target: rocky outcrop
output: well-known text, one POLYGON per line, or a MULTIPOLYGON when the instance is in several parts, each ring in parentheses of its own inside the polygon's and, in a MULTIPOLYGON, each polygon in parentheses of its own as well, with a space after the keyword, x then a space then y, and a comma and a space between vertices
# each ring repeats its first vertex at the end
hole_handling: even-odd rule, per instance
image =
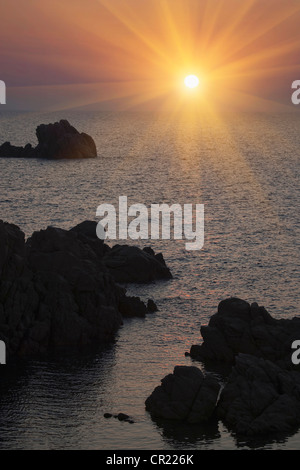
POLYGON ((28 143, 24 147, 11 145, 11 143, 9 142, 4 142, 0 147, 0 158, 37 158, 38 156, 36 152, 34 147, 32 147, 32 145, 28 143))
POLYGON ((204 376, 199 368, 191 366, 175 366, 173 374, 168 375, 162 379, 161 385, 157 387, 147 399, 145 403, 147 412, 148 410, 154 418, 159 418, 182 421, 190 423, 200 423, 208 421, 212 416, 214 412, 220 388, 218 381, 210 375, 204 376))
POLYGON ((236 358, 235 364, 223 391, 217 409, 218 416, 232 429, 239 435, 254 436, 279 432, 288 432, 300 425, 300 374, 295 371, 285 371, 270 361, 249 355, 239 354, 236 358))
POLYGON ((146 408, 154 418, 173 419, 183 422, 195 423, 209 420, 211 424, 214 417, 220 420, 237 436, 244 437, 269 436, 275 433, 289 433, 297 430, 300 425, 300 375, 299 366, 292 363, 292 342, 300 339, 300 318, 286 319, 274 319, 264 308, 237 298, 231 298, 220 302, 217 313, 211 317, 208 325, 201 328, 204 343, 192 346, 190 356, 203 362, 207 369, 219 369, 223 366, 222 380, 218 383, 211 375, 204 376, 200 370, 194 367, 175 368, 174 373, 167 376, 146 401, 146 408), (231 365, 228 375, 223 373, 231 365))
POLYGON ((97 152, 95 143, 91 136, 85 133, 80 133, 66 120, 61 120, 52 124, 42 124, 37 127, 36 134, 38 141, 38 145, 34 148, 30 143, 22 147, 12 146, 10 142, 6 142, 0 146, 0 157, 15 158, 33 158, 56 159, 72 159, 93 158, 97 157, 97 152))
POLYGON ((87 221, 69 230, 51 227, 34 233, 25 243, 25 235, 17 226, 0 221, 0 339, 6 342, 8 354, 25 354, 40 353, 62 347, 79 347, 101 343, 111 340, 120 325, 124 316, 143 316, 151 310, 138 297, 127 297, 125 289, 117 285, 103 262, 105 254, 110 248, 96 237, 96 223, 87 221))
POLYGON ((300 376, 299 365, 292 364, 292 343, 300 338, 300 319, 296 317, 289 319, 276 319, 271 316, 264 307, 260 307, 257 303, 250 304, 243 300, 236 298, 229 298, 220 302, 217 313, 212 316, 207 326, 201 326, 201 332, 204 342, 200 345, 193 345, 190 351, 190 356, 203 362, 209 367, 222 364, 232 364, 232 368, 228 378, 225 382, 217 407, 217 416, 232 430, 238 435, 253 436, 270 434, 276 432, 290 432, 300 425, 300 376))
MULTIPOLYGON (((76 231, 79 235, 84 243, 88 243, 93 250, 97 252, 106 267, 116 282, 121 283, 146 283, 162 279, 172 279, 172 274, 166 264, 162 254, 155 254, 154 250, 150 247, 140 248, 135 246, 121 245, 116 245, 111 248, 98 238, 96 232, 97 222, 91 221, 85 221, 70 230, 76 231)), ((156 305, 150 301, 148 311, 157 311, 156 305)))
POLYGON ((271 316, 264 307, 260 307, 257 303, 250 304, 243 300, 236 298, 230 298, 220 302, 217 313, 212 316, 207 326, 201 326, 201 332, 204 342, 200 345, 195 345, 191 347, 190 353, 191 357, 204 361, 208 360, 212 361, 233 363, 235 356, 239 353, 250 354, 257 357, 261 357, 277 363, 277 364, 288 368, 292 367, 291 356, 291 345, 293 341, 300 338, 300 319, 296 317, 292 319, 276 319, 271 316))
POLYGON ((176 366, 173 374, 169 374, 161 381, 161 385, 155 389, 145 402, 146 408, 151 414, 154 419, 164 419, 190 423, 190 424, 212 422, 212 418, 218 418, 239 436, 249 436, 269 435, 273 433, 285 433, 295 431, 300 424, 300 373, 294 370, 285 370, 270 361, 250 355, 238 354, 229 377, 223 386, 212 376, 203 374, 197 367, 176 366))
POLYGON ((115 245, 111 250, 107 252, 104 258, 104 263, 116 282, 121 283, 145 283, 163 279, 171 279, 172 275, 166 264, 162 254, 155 254, 151 247, 147 247, 142 250, 138 247, 125 245, 115 245))
POLYGON ((135 317, 139 317, 144 318, 148 313, 152 313, 152 312, 148 305, 147 306, 142 302, 140 298, 135 296, 125 296, 120 299, 119 305, 119 309, 123 317, 128 317, 126 318, 135 317))
POLYGON ((104 266, 100 264, 98 257, 88 244, 82 242, 76 232, 69 232, 61 229, 51 228, 34 233, 26 243, 24 235, 17 227, 0 222, 1 245, 4 253, 1 259, 0 298, 1 317, 0 322, 1 339, 6 342, 8 353, 30 354, 44 352, 52 348, 71 346, 81 347, 96 342, 104 342, 112 338, 123 321, 118 306, 120 299, 124 294, 116 285, 104 266))

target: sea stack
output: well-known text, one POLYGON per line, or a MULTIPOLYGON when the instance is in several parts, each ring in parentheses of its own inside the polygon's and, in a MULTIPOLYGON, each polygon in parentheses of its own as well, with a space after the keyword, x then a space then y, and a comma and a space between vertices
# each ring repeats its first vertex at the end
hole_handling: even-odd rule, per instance
POLYGON ((10 142, 6 142, 0 146, 0 157, 5 158, 39 158, 56 160, 59 159, 73 159, 96 158, 97 154, 96 145, 92 137, 85 133, 81 133, 66 120, 61 120, 52 124, 42 124, 37 127, 36 134, 38 141, 38 145, 33 148, 31 144, 27 144, 23 147, 13 146, 10 142))

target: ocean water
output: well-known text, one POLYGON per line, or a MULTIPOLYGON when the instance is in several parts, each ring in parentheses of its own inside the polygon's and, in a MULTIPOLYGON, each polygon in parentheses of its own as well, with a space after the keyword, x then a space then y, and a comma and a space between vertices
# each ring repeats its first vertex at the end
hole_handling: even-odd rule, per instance
POLYGON ((15 145, 36 144, 35 129, 38 124, 65 118, 79 129, 93 135, 98 149, 99 159, 75 161, 55 161, 0 159, 0 218, 20 226, 27 236, 49 225, 69 228, 86 219, 96 220, 96 207, 104 202, 118 205, 118 196, 128 196, 128 204, 142 203, 148 206, 152 203, 205 204, 205 244, 201 251, 185 251, 185 240, 157 240, 134 242, 141 246, 150 246, 162 253, 175 278, 146 285, 128 285, 128 292, 144 299, 153 298, 160 310, 142 319, 125 320, 113 343, 93 353, 25 361, 1 368, 0 395, 0 449, 194 449, 300 448, 300 434, 273 436, 246 442, 231 434, 222 423, 214 423, 208 428, 152 421, 143 403, 163 377, 179 364, 203 366, 184 356, 190 345, 201 342, 200 329, 216 311, 219 302, 228 296, 237 296, 251 302, 256 301, 276 317, 292 317, 299 314, 299 223, 300 219, 299 180, 300 135, 298 114, 224 114, 218 117, 203 115, 193 120, 183 117, 127 112, 117 113, 64 111, 59 113, 0 113, 0 143, 8 140, 15 145), (105 412, 129 414, 135 420, 132 424, 102 417, 105 412))

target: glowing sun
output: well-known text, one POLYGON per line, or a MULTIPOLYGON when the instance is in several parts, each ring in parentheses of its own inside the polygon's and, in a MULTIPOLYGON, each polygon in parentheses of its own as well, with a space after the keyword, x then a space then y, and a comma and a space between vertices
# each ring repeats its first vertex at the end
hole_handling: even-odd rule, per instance
POLYGON ((189 75, 185 77, 184 82, 185 86, 189 88, 196 88, 199 84, 199 80, 197 76, 195 75, 189 75))

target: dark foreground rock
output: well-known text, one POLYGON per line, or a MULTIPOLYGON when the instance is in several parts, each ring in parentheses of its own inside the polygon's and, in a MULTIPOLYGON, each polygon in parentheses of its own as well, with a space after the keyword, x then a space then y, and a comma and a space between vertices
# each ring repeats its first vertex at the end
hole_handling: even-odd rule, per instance
MULTIPOLYGON (((161 253, 155 254, 154 250, 150 247, 140 248, 135 246, 121 245, 116 245, 111 248, 98 238, 96 232, 97 222, 93 221, 85 221, 70 230, 77 232, 83 241, 90 244, 93 250, 96 251, 103 261, 105 266, 116 282, 121 283, 146 283, 162 279, 171 279, 172 275, 161 253)), ((157 311, 157 306, 150 298, 146 309, 151 312, 157 311)))
POLYGON ((168 375, 161 380, 161 385, 157 387, 147 399, 145 403, 147 412, 148 410, 154 418, 160 418, 174 420, 185 421, 189 423, 199 423, 208 421, 214 412, 220 388, 218 381, 214 378, 210 376, 204 376, 202 372, 197 367, 187 366, 175 366, 173 374, 168 375))
POLYGON ((36 134, 38 141, 38 145, 33 148, 31 144, 27 144, 23 147, 12 146, 10 142, 6 142, 0 146, 0 157, 9 158, 33 158, 56 159, 72 159, 93 158, 97 157, 97 151, 95 143, 92 137, 85 133, 79 133, 66 119, 52 124, 42 124, 37 127, 36 134))
POLYGON ((254 436, 265 434, 288 432, 300 425, 300 374, 295 371, 286 371, 269 361, 249 355, 239 354, 227 383, 222 392, 217 409, 218 416, 239 435, 254 436))
POLYGON ((231 298, 220 302, 217 313, 211 317, 208 326, 201 326, 201 332, 203 339, 203 344, 192 346, 190 352, 191 357, 204 361, 212 361, 233 363, 235 356, 239 353, 249 354, 267 359, 287 368, 292 368, 291 355, 291 345, 294 340, 300 339, 300 319, 296 317, 292 319, 276 319, 271 316, 264 307, 260 307, 257 303, 250 304, 243 300, 236 298, 231 298))
MULTIPOLYGON (((81 238, 85 243, 89 243, 93 250, 96 251, 103 261, 105 266, 115 281, 119 283, 148 283, 156 280, 165 279, 172 279, 172 274, 167 266, 162 253, 155 254, 154 250, 150 246, 143 249, 135 246, 121 245, 117 245, 110 247, 97 237, 96 230, 97 222, 93 221, 85 221, 70 230, 77 232, 81 238)), ((149 298, 147 309, 152 312, 157 311, 157 305, 149 298)))
POLYGON ((145 402, 146 408, 154 419, 174 420, 189 424, 204 423, 212 424, 216 418, 220 419, 229 429, 239 436, 255 437, 267 435, 295 432, 300 424, 300 375, 298 371, 284 369, 270 361, 250 355, 238 354, 235 359, 235 363, 229 376, 221 386, 217 380, 209 375, 204 376, 197 367, 176 366, 173 373, 161 380, 161 386, 157 387, 145 402))
POLYGON ((200 370, 194 367, 175 368, 174 373, 164 378, 160 387, 156 388, 152 394, 146 401, 146 408, 154 418, 166 418, 193 423, 208 420, 211 424, 217 416, 236 436, 252 438, 295 432, 300 425, 300 376, 299 365, 292 364, 292 355, 294 351, 291 347, 293 342, 300 339, 300 322, 298 317, 291 319, 274 319, 264 308, 237 298, 231 298, 220 302, 217 313, 211 317, 208 325, 201 328, 204 343, 192 346, 190 356, 203 362, 207 368, 221 370, 223 365, 221 388, 214 378, 208 375, 204 377, 200 370), (230 371, 224 374, 231 364, 230 371))
POLYGON ((110 248, 97 238, 95 230, 96 223, 87 221, 68 231, 52 227, 36 232, 26 241, 24 234, 17 226, 0 221, 0 340, 5 341, 8 354, 26 354, 41 353, 61 347, 80 347, 110 341, 122 323, 124 316, 143 316, 151 310, 137 297, 127 297, 125 289, 117 285, 104 263, 105 254, 110 248))
POLYGON ((155 280, 166 279, 171 279, 172 275, 166 264, 162 254, 155 254, 153 250, 149 247, 145 248, 142 251, 139 247, 124 245, 115 245, 111 250, 107 252, 104 258, 104 263, 116 282, 123 283, 144 283, 151 282, 155 280))
POLYGON ((18 227, 0 221, 0 336, 5 342, 9 354, 28 354, 44 352, 52 348, 71 346, 79 347, 110 340, 122 323, 122 317, 118 307, 120 299, 124 294, 116 285, 97 255, 88 244, 83 242, 76 232, 69 232, 61 229, 51 228, 34 233, 26 243, 24 235, 18 227))

